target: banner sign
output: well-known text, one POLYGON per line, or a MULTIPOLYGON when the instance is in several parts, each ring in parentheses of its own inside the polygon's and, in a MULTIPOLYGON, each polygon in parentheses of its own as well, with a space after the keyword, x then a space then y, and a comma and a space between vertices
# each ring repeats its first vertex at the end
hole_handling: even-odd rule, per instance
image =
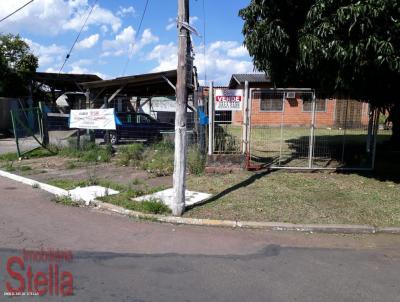
POLYGON ((241 111, 243 106, 243 90, 237 89, 239 90, 220 89, 216 89, 215 92, 215 110, 218 111, 241 111))
POLYGON ((116 130, 116 125, 114 109, 112 108, 110 109, 99 109, 77 110, 71 110, 70 117, 70 128, 77 129, 103 130, 116 130))

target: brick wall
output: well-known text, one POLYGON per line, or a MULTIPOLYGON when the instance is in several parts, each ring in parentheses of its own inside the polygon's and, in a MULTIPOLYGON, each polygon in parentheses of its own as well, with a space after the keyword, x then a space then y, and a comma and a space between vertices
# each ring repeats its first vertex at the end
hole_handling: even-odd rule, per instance
MULTIPOLYGON (((282 112, 264 112, 260 110, 260 99, 252 99, 252 125, 259 125, 280 126, 282 121, 284 125, 291 126, 309 126, 311 123, 311 112, 307 112, 303 111, 303 103, 302 99, 290 100, 285 100, 284 104, 283 121, 282 118, 282 112)), ((317 127, 332 127, 336 126, 336 121, 337 117, 336 106, 338 101, 335 99, 326 99, 326 107, 324 112, 316 112, 316 123, 317 127)), ((368 125, 368 114, 369 106, 365 103, 359 104, 357 111, 357 116, 353 118, 359 120, 363 126, 368 125)), ((243 111, 237 111, 232 113, 232 123, 236 125, 241 125, 243 122, 243 111)))

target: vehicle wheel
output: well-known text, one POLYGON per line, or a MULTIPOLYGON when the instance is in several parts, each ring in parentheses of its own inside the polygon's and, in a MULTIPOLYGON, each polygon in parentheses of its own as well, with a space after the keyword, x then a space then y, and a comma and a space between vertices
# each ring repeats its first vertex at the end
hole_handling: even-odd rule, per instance
POLYGON ((109 134, 110 140, 111 145, 115 145, 118 144, 118 138, 117 133, 113 132, 112 132, 109 134))

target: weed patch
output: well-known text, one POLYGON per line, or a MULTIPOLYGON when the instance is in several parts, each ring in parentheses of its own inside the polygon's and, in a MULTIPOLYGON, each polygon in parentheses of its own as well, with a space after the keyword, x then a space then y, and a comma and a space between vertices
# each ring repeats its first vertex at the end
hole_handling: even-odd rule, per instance
POLYGON ((119 150, 120 155, 119 160, 119 164, 123 165, 124 166, 134 165, 135 166, 139 166, 140 162, 143 158, 144 157, 144 153, 145 147, 141 144, 131 144, 126 146, 122 146, 119 150))
POLYGON ((58 196, 53 199, 53 200, 55 203, 60 204, 66 206, 68 206, 79 207, 79 203, 74 201, 68 196, 58 196))

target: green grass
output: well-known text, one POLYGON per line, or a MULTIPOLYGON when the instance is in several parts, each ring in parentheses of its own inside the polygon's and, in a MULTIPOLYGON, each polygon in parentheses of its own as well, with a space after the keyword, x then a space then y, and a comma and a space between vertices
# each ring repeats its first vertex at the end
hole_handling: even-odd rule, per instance
POLYGON ((61 147, 57 148, 57 153, 59 156, 78 159, 79 162, 92 163, 106 162, 110 162, 113 152, 112 147, 107 146, 105 147, 100 146, 88 141, 84 141, 81 148, 79 149, 76 147, 75 142, 70 142, 68 147, 61 147))
POLYGON ((169 208, 158 200, 151 200, 139 202, 132 201, 132 197, 133 198, 153 193, 161 190, 164 188, 153 188, 153 189, 146 191, 130 189, 124 191, 119 194, 115 195, 111 195, 99 198, 99 200, 122 207, 129 210, 146 213, 155 214, 168 214, 171 212, 169 208))
POLYGON ((143 160, 144 152, 144 148, 143 144, 132 144, 124 146, 123 146, 119 148, 119 158, 118 160, 121 165, 126 166, 132 165, 137 166, 141 165, 140 164, 141 160, 143 160))
POLYGON ((62 179, 53 179, 48 181, 48 184, 67 190, 71 190, 80 187, 94 186, 95 185, 101 186, 119 191, 125 190, 127 188, 126 187, 117 183, 104 179, 98 179, 90 180, 88 179, 84 180, 62 179))
POLYGON ((12 152, 8 153, 0 154, 0 161, 13 161, 18 160, 18 156, 17 153, 13 153, 12 152))
POLYGON ((321 173, 291 173, 280 171, 265 175, 260 175, 244 172, 239 174, 221 175, 209 175, 198 177, 193 176, 189 178, 188 189, 212 193, 217 196, 214 201, 202 206, 196 207, 186 213, 187 217, 239 220, 268 221, 298 223, 312 223, 367 224, 379 226, 400 226, 400 186, 398 182, 388 181, 381 181, 372 177, 355 174, 321 173))
POLYGON ((108 180, 102 179, 96 179, 95 182, 88 180, 55 179, 48 181, 49 184, 67 190, 71 190, 77 187, 84 187, 94 185, 98 185, 120 191, 120 193, 115 195, 109 195, 104 197, 98 198, 99 200, 119 206, 123 207, 130 210, 146 213, 159 214, 163 214, 170 213, 170 209, 158 200, 150 200, 141 202, 137 202, 130 200, 133 198, 154 193, 165 189, 164 187, 146 188, 142 190, 140 189, 135 189, 130 186, 124 186, 108 180))
POLYGON ((55 203, 66 206, 79 207, 79 203, 78 203, 74 201, 69 197, 67 196, 58 196, 53 199, 53 200, 55 203))

